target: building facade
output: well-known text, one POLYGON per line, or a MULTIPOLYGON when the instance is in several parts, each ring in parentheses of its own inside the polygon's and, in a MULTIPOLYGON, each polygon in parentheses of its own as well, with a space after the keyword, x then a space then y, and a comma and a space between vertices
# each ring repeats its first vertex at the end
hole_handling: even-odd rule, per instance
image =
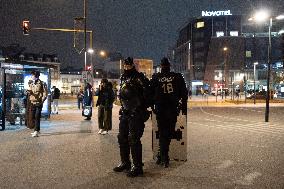
MULTIPOLYGON (((261 77, 267 68, 267 60, 268 34, 266 25, 257 25, 248 21, 248 17, 241 15, 233 15, 212 16, 210 17, 206 16, 198 18, 193 18, 184 26, 179 31, 179 35, 176 43, 176 47, 172 49, 171 57, 175 71, 183 73, 187 82, 189 88, 194 92, 201 88, 205 89, 220 88, 228 88, 235 84, 243 88, 244 83, 250 81, 253 70, 254 63, 258 61, 257 71, 261 77)), ((276 23, 272 31, 272 67, 278 70, 283 69, 283 62, 281 57, 280 42, 280 37, 277 31, 281 30, 283 23, 276 23)), ((259 80, 266 79, 262 76, 259 80)))

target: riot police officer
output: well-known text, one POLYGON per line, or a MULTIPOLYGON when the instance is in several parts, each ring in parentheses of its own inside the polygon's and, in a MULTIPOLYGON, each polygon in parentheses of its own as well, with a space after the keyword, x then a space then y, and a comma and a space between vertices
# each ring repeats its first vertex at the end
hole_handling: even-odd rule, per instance
POLYGON ((142 151, 142 145, 140 140, 143 134, 145 125, 144 123, 149 117, 147 110, 146 95, 147 91, 149 88, 149 80, 145 77, 143 73, 139 73, 135 68, 134 63, 132 58, 128 57, 124 62, 123 69, 124 67, 124 72, 121 77, 120 90, 119 96, 121 104, 119 129, 118 140, 120 151, 121 162, 118 166, 113 169, 116 172, 129 171, 127 176, 131 177, 135 177, 139 175, 143 174, 142 151), (133 166, 131 168, 130 153, 131 152, 133 162, 133 166))
POLYGON ((172 137, 174 139, 175 127, 180 110, 182 110, 182 113, 186 115, 187 111, 187 98, 188 98, 186 86, 183 76, 179 73, 175 73, 170 71, 170 63, 167 58, 163 58, 160 65, 161 67, 161 73, 154 74, 150 82, 150 87, 153 95, 153 100, 152 102, 154 106, 153 110, 156 114, 157 123, 158 127, 159 135, 159 145, 160 151, 157 157, 156 164, 162 164, 166 167, 170 166, 169 165, 169 147, 172 137))

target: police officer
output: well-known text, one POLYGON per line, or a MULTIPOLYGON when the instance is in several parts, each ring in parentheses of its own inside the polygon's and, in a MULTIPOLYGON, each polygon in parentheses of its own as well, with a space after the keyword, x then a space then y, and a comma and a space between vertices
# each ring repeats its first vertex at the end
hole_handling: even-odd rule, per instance
POLYGON ((186 86, 183 76, 179 73, 170 72, 170 63, 167 58, 163 58, 160 65, 161 67, 161 73, 154 74, 150 82, 150 87, 153 95, 153 100, 152 102, 154 106, 153 110, 156 114, 157 123, 158 127, 159 135, 159 145, 160 151, 158 155, 156 163, 158 164, 162 164, 166 167, 170 166, 169 165, 169 155, 168 157, 169 150, 169 146, 172 138, 174 138, 175 128, 178 114, 179 116, 179 111, 182 110, 182 113, 186 115, 187 111, 187 98, 188 98, 186 86))
POLYGON ((118 140, 120 151, 121 162, 118 166, 113 169, 116 172, 128 171, 127 176, 130 177, 135 177, 139 175, 143 174, 142 151, 142 145, 140 140, 143 134, 145 125, 144 122, 150 117, 147 111, 146 94, 149 87, 149 80, 145 77, 143 73, 139 73, 135 68, 132 58, 128 57, 124 62, 123 69, 124 67, 124 72, 121 77, 120 90, 119 96, 121 104, 119 129, 118 140), (133 162, 133 166, 131 168, 130 153, 131 152, 133 162))

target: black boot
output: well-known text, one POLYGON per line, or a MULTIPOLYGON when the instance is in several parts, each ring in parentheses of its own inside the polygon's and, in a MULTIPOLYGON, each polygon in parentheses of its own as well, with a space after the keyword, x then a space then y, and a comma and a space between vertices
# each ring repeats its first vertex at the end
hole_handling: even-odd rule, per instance
POLYGON ((128 177, 136 177, 140 175, 143 175, 143 170, 142 166, 140 167, 133 166, 129 172, 127 174, 128 177))
POLYGON ((170 167, 169 166, 169 154, 168 156, 169 150, 169 143, 170 142, 166 143, 166 145, 161 146, 160 156, 161 158, 161 165, 162 165, 166 168, 170 167))
POLYGON ((120 164, 114 168, 113 167, 113 171, 118 172, 129 171, 131 168, 131 164, 129 163, 122 163, 120 164))
POLYGON ((132 168, 131 167, 131 171, 126 175, 129 177, 138 177, 136 176, 141 175, 143 174, 143 170, 142 166, 143 168, 142 155, 142 145, 140 141, 139 142, 135 143, 137 144, 131 145, 131 153, 133 161, 133 165, 134 164, 132 168))
POLYGON ((159 146, 158 152, 156 156, 156 164, 159 165, 161 164, 161 157, 160 148, 159 146))
POLYGON ((122 145, 124 144, 120 145, 120 150, 121 164, 120 164, 113 169, 113 171, 117 172, 128 171, 131 169, 131 163, 129 158, 130 150, 128 145, 122 145))
POLYGON ((164 168, 168 168, 169 166, 169 159, 165 160, 163 164, 164 164, 164 168))
POLYGON ((156 158, 156 163, 157 165, 161 164, 161 159, 160 155, 158 155, 156 156, 157 160, 156 158))

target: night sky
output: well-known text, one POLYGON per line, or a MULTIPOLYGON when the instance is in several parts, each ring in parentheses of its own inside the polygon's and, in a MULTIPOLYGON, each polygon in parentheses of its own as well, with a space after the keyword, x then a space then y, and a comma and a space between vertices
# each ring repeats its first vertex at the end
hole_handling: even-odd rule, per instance
MULTIPOLYGON (((201 10, 226 10, 230 9, 232 14, 248 14, 259 7, 266 7, 272 10, 277 14, 283 12, 284 0, 263 1, 235 0, 174 0, 88 0, 87 16, 88 28, 94 31, 94 48, 106 50, 110 52, 121 52, 123 56, 132 56, 136 58, 144 58, 153 59, 157 64, 162 57, 166 55, 168 48, 174 46, 177 38, 179 28, 186 24, 190 17, 201 16, 201 10)), ((63 68, 67 66, 79 67, 83 67, 84 63, 83 55, 79 55, 73 47, 73 33, 33 31, 29 36, 22 36, 21 25, 22 20, 26 19, 30 20, 32 27, 65 28, 73 29, 73 18, 83 16, 83 0, 0 0, 0 46, 6 46, 12 43, 18 43, 22 46, 27 47, 27 52, 57 54, 62 63, 63 68)))

